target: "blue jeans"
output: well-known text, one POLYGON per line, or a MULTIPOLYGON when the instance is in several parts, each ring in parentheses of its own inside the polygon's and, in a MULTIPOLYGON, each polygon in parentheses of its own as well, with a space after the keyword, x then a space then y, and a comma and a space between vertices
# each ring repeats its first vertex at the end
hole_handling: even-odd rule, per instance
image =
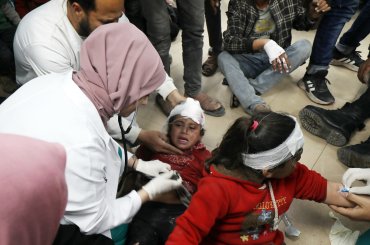
POLYGON ((202 62, 202 58, 204 23, 204 0, 177 0, 178 15, 180 28, 182 29, 182 39, 183 57, 184 73, 183 78, 185 82, 185 93, 191 97, 195 96, 200 92, 202 75, 201 70, 202 62))
MULTIPOLYGON (((288 74, 273 71, 267 55, 264 51, 257 53, 245 53, 232 55, 225 51, 218 56, 218 63, 221 70, 228 82, 231 90, 238 99, 241 105, 246 112, 250 114, 253 110, 255 105, 264 103, 263 99, 255 93, 257 92, 262 94, 271 88, 288 74)), ((292 72, 307 60, 311 51, 311 45, 309 41, 305 40, 299 40, 286 49, 286 53, 292 67, 289 72, 292 72)))
POLYGON ((351 27, 341 38, 337 46, 340 46, 342 50, 345 50, 344 54, 349 54, 359 46, 361 41, 370 33, 370 0, 367 0, 367 1, 363 7, 359 15, 354 22, 351 27))
POLYGON ((316 33, 312 49, 312 53, 310 59, 310 64, 307 69, 307 73, 311 74, 316 72, 319 70, 327 70, 332 59, 333 53, 332 55, 333 49, 345 23, 352 17, 359 5, 359 0, 330 0, 331 10, 324 15, 320 23, 316 33))

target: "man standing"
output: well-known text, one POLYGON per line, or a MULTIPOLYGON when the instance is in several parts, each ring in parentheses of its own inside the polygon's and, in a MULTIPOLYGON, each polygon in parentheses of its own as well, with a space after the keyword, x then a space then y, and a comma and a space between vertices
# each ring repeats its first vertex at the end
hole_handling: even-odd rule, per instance
MULTIPOLYGON (((14 41, 14 46, 16 70, 16 79, 19 84, 24 84, 35 77, 49 73, 60 73, 65 72, 71 69, 78 70, 80 62, 79 57, 80 48, 83 41, 94 29, 101 25, 123 20, 123 0, 52 0, 35 9, 23 18, 17 29, 14 41)), ((179 150, 166 143, 166 136, 160 132, 154 131, 142 130, 137 127, 133 127, 127 137, 130 142, 135 143, 137 139, 155 151, 168 152, 180 152, 179 150)), ((168 99, 170 103, 174 105, 184 99, 178 92, 171 79, 167 76, 166 82, 157 90, 163 97, 168 99)), ((114 118, 107 124, 113 128, 113 137, 120 134, 119 128, 117 123, 117 118, 114 118)), ((127 120, 125 125, 128 126, 127 120)))

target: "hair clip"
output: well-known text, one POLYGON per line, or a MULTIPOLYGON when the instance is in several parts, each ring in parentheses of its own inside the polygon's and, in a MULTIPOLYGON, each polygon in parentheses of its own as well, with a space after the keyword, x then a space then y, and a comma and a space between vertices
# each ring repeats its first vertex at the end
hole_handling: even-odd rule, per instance
POLYGON ((258 126, 259 125, 258 121, 254 120, 253 119, 253 124, 251 125, 249 129, 250 129, 251 132, 255 131, 255 130, 258 126))

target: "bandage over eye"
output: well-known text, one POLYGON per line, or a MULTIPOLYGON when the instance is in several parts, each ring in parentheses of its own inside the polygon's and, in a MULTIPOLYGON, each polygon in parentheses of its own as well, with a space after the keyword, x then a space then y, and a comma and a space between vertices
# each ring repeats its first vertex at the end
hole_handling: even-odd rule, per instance
POLYGON ((244 165, 252 168, 258 170, 266 170, 271 169, 281 164, 285 160, 290 157, 295 155, 297 151, 303 147, 304 143, 303 134, 297 121, 295 117, 290 116, 295 120, 295 127, 290 135, 283 143, 276 147, 272 149, 254 154, 242 153, 242 156, 244 165))
POLYGON ((180 115, 184 117, 188 118, 192 120, 196 123, 202 126, 200 127, 203 128, 205 124, 205 117, 202 109, 199 102, 198 101, 191 98, 187 98, 186 101, 185 101, 178 105, 174 107, 175 108, 171 111, 167 121, 171 118, 177 115, 180 115))

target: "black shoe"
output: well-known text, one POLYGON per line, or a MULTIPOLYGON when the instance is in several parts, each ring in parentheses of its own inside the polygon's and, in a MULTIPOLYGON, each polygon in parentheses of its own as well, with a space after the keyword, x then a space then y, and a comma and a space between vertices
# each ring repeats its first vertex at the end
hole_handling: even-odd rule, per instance
POLYGON ((325 105, 334 103, 335 101, 334 97, 333 97, 328 88, 326 83, 330 84, 329 80, 325 78, 328 72, 327 70, 323 70, 319 71, 314 74, 308 74, 306 73, 302 79, 298 81, 298 86, 305 91, 307 96, 314 102, 316 103, 325 105))
POLYGON ((330 144, 337 146, 342 146, 347 144, 353 132, 357 129, 361 129, 365 126, 354 116, 346 112, 341 109, 335 110, 327 110, 310 105, 302 109, 299 113, 299 117, 303 128, 309 132, 326 140, 330 144))
POLYGON ((238 99, 233 93, 231 93, 230 104, 230 108, 237 108, 240 104, 239 100, 238 99))
POLYGON ((360 52, 355 50, 350 53, 351 54, 345 55, 337 50, 337 48, 334 48, 333 54, 333 58, 330 65, 341 66, 345 67, 353 71, 355 71, 357 72, 360 66, 364 61, 359 54, 360 52))
POLYGON ((349 167, 354 168, 370 168, 370 136, 366 141, 359 143, 361 144, 352 145, 340 148, 337 152, 338 159, 344 164, 349 167))

